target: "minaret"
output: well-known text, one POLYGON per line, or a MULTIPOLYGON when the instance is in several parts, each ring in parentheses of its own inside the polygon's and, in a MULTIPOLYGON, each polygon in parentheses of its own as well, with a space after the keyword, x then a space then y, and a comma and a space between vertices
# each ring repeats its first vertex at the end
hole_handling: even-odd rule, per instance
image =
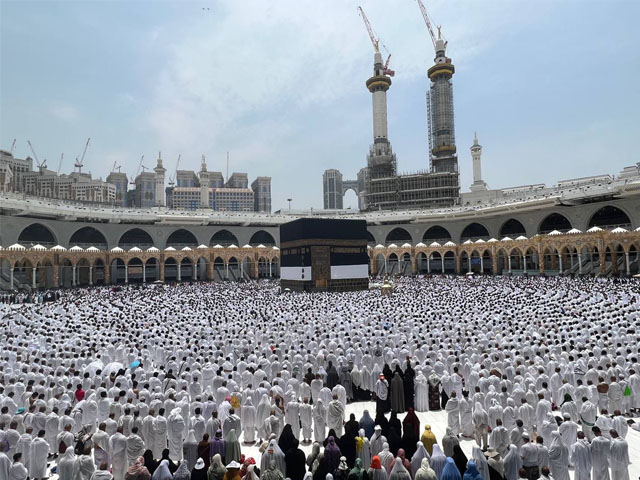
POLYGON ((482 146, 478 142, 477 133, 474 133, 474 144, 470 147, 473 165, 473 183, 470 187, 471 192, 486 190, 488 189, 487 184, 482 180, 481 167, 481 162, 482 146))
POLYGON ((438 38, 435 42, 436 55, 434 59, 434 65, 427 71, 431 84, 428 96, 428 110, 430 157, 431 171, 436 172, 458 172, 458 164, 456 152, 454 122, 452 78, 455 68, 450 59, 445 55, 446 43, 440 36, 440 30, 438 27, 438 38))
POLYGON ((163 163, 161 157, 161 151, 159 154, 157 161, 157 165, 154 169, 155 175, 155 206, 166 206, 165 197, 165 176, 166 170, 163 166, 163 163))
POLYGON ((206 160, 204 155, 202 155, 201 162, 201 171, 199 172, 200 190, 200 208, 209 208, 209 194, 210 180, 209 173, 207 170, 206 160))
POLYGON ((373 76, 368 79, 366 83, 367 88, 372 94, 373 120, 373 144, 370 148, 368 159, 368 164, 371 178, 382 178, 396 176, 396 159, 388 139, 387 122, 387 104, 386 93, 391 85, 391 78, 385 74, 384 64, 380 52, 376 51, 374 57, 374 69, 373 76))

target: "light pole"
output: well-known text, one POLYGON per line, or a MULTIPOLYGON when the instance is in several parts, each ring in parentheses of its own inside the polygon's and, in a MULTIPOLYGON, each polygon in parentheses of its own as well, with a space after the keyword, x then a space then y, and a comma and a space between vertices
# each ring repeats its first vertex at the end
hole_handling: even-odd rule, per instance
POLYGON ((292 198, 288 198, 287 200, 289 205, 289 210, 291 210, 291 204, 292 198))

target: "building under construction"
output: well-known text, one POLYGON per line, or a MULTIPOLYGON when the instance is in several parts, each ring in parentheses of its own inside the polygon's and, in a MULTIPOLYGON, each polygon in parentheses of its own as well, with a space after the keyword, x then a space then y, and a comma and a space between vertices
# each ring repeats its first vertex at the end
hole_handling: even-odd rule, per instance
POLYGON ((339 188, 334 184, 332 190, 330 178, 342 177, 339 171, 327 170, 323 177, 324 209, 339 208, 343 200, 336 198, 350 188, 358 193, 360 210, 378 210, 444 207, 458 203, 460 195, 458 166, 455 141, 452 83, 451 79, 455 70, 451 60, 445 55, 446 43, 441 37, 439 30, 436 38, 424 5, 418 0, 419 4, 430 34, 436 54, 433 65, 427 72, 431 85, 427 98, 427 106, 429 149, 429 169, 405 175, 397 175, 397 160, 388 138, 387 121, 387 92, 392 84, 391 77, 395 74, 389 67, 390 54, 385 63, 379 50, 380 41, 375 34, 363 10, 359 9, 375 50, 373 76, 367 80, 366 85, 372 96, 373 122, 373 141, 367 156, 367 166, 359 171, 357 181, 343 181, 348 187, 339 188))

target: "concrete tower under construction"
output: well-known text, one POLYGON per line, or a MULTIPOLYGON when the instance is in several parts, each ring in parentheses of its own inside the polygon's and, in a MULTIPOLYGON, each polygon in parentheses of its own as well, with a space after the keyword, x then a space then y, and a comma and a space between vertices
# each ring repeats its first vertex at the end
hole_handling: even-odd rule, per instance
POLYGON ((431 82, 430 88, 427 94, 427 109, 430 158, 430 166, 432 173, 441 172, 458 173, 458 162, 456 153, 454 119, 452 77, 455 72, 455 67, 445 53, 446 49, 446 42, 439 36, 435 43, 435 54, 434 65, 428 70, 427 75, 431 82))
POLYGON ((396 157, 392 150, 391 145, 388 139, 387 118, 387 98, 386 94, 392 83, 391 78, 385 74, 381 52, 376 52, 374 56, 374 69, 373 76, 368 79, 366 85, 372 96, 373 130, 373 143, 370 147, 369 153, 367 159, 367 165, 369 169, 369 177, 373 179, 395 176, 397 172, 396 157))

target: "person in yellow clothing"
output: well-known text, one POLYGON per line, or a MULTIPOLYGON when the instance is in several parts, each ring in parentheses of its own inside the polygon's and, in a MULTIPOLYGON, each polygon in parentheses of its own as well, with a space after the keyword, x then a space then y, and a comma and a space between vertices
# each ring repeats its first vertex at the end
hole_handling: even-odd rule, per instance
POLYGON ((424 431, 421 437, 422 442, 429 455, 432 455, 433 445, 438 443, 436 438, 431 429, 431 425, 425 425, 424 431))

